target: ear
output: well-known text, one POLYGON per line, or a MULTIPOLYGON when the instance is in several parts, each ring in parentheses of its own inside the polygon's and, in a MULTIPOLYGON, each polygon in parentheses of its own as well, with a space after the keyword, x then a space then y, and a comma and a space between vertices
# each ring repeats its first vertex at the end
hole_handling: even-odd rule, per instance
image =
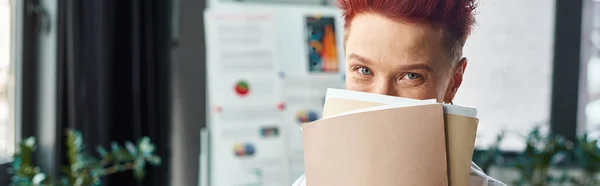
POLYGON ((467 58, 463 57, 456 66, 455 68, 452 72, 444 98, 444 102, 449 103, 451 103, 455 96, 461 84, 462 84, 464 72, 466 68, 467 64, 467 58))

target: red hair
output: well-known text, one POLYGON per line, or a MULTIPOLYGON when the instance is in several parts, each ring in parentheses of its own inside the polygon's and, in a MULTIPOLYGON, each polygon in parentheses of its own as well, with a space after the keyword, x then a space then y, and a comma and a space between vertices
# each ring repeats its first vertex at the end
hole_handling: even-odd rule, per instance
POLYGON ((476 5, 475 0, 338 0, 339 6, 343 11, 345 19, 345 28, 348 29, 354 16, 361 13, 376 13, 394 20, 400 20, 410 22, 417 22, 442 26, 450 36, 449 43, 445 43, 453 50, 457 50, 462 51, 462 47, 470 33, 475 22, 474 13, 476 5))

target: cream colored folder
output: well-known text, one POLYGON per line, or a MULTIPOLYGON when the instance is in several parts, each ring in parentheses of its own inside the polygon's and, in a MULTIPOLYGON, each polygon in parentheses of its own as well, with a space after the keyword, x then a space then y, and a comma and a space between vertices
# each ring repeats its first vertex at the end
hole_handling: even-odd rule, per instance
POLYGON ((417 100, 336 89, 329 89, 323 112, 324 119, 311 123, 304 124, 302 128, 305 148, 305 161, 307 182, 309 186, 328 185, 430 185, 446 185, 459 186, 468 185, 470 167, 478 121, 475 109, 449 105, 436 104, 434 100, 417 100), (443 142, 443 150, 437 149, 440 138, 443 142), (437 175, 440 170, 445 170, 444 176, 437 175), (380 162, 389 166, 376 167, 380 162), (443 155, 444 163, 439 160, 443 155), (435 167, 430 164, 425 162, 435 163, 435 167), (370 164, 374 166, 362 167, 370 164), (391 155, 385 158, 380 156, 391 155), (402 163, 406 166, 397 166, 402 163), (410 156, 416 154, 420 156, 410 156))

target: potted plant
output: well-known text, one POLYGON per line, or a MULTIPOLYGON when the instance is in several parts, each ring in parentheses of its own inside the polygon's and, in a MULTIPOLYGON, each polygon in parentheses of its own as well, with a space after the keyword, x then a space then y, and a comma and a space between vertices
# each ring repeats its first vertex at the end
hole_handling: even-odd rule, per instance
POLYGON ((526 146, 524 151, 520 153, 513 163, 513 167, 520 173, 520 179, 513 184, 518 185, 545 186, 552 182, 559 183, 563 183, 567 181, 566 174, 562 176, 558 177, 551 176, 549 173, 551 167, 565 160, 569 149, 567 147, 568 142, 560 135, 551 133, 543 134, 540 130, 539 126, 533 129, 526 137, 526 146))
POLYGON ((576 165, 582 169, 582 175, 579 177, 574 177, 570 179, 573 184, 583 186, 600 185, 600 181, 598 178, 598 174, 600 171, 600 149, 598 146, 598 139, 590 140, 588 134, 584 134, 583 136, 579 137, 572 152, 576 165))
POLYGON ((33 155, 36 149, 36 143, 35 138, 30 137, 22 141, 19 146, 20 150, 14 157, 11 173, 12 172, 11 185, 18 186, 27 186, 31 185, 40 186, 85 186, 100 185, 101 178, 116 173, 126 171, 133 171, 135 178, 141 180, 145 175, 145 169, 146 165, 158 166, 161 162, 161 158, 155 154, 155 146, 151 143, 149 138, 145 137, 141 139, 135 144, 126 141, 123 145, 113 142, 109 151, 99 145, 96 149, 100 156, 96 157, 88 155, 84 151, 83 139, 81 133, 75 130, 67 130, 65 139, 67 164, 62 166, 62 177, 58 178, 51 178, 37 167, 33 161, 33 155))

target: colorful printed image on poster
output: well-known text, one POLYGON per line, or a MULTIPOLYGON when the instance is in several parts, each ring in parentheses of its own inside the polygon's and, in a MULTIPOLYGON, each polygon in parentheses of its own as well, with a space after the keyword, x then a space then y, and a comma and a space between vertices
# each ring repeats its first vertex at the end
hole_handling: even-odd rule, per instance
POLYGON ((276 127, 262 127, 260 130, 260 136, 264 138, 271 138, 279 136, 279 129, 276 127))
POLYGON ((319 114, 315 111, 311 110, 299 110, 296 114, 297 121, 301 124, 315 121, 319 119, 321 119, 320 118, 319 114))
POLYGON ((233 148, 235 156, 238 157, 249 157, 254 155, 255 153, 255 147, 253 144, 249 143, 237 143, 239 144, 235 144, 233 148))
POLYGON ((310 16, 306 18, 306 22, 307 38, 309 61, 309 72, 316 73, 335 73, 339 71, 339 64, 337 52, 337 47, 335 25, 335 19, 332 17, 310 16))
POLYGON ((236 82, 234 86, 234 90, 238 96, 246 96, 250 91, 250 86, 248 82, 244 80, 240 80, 236 82))

